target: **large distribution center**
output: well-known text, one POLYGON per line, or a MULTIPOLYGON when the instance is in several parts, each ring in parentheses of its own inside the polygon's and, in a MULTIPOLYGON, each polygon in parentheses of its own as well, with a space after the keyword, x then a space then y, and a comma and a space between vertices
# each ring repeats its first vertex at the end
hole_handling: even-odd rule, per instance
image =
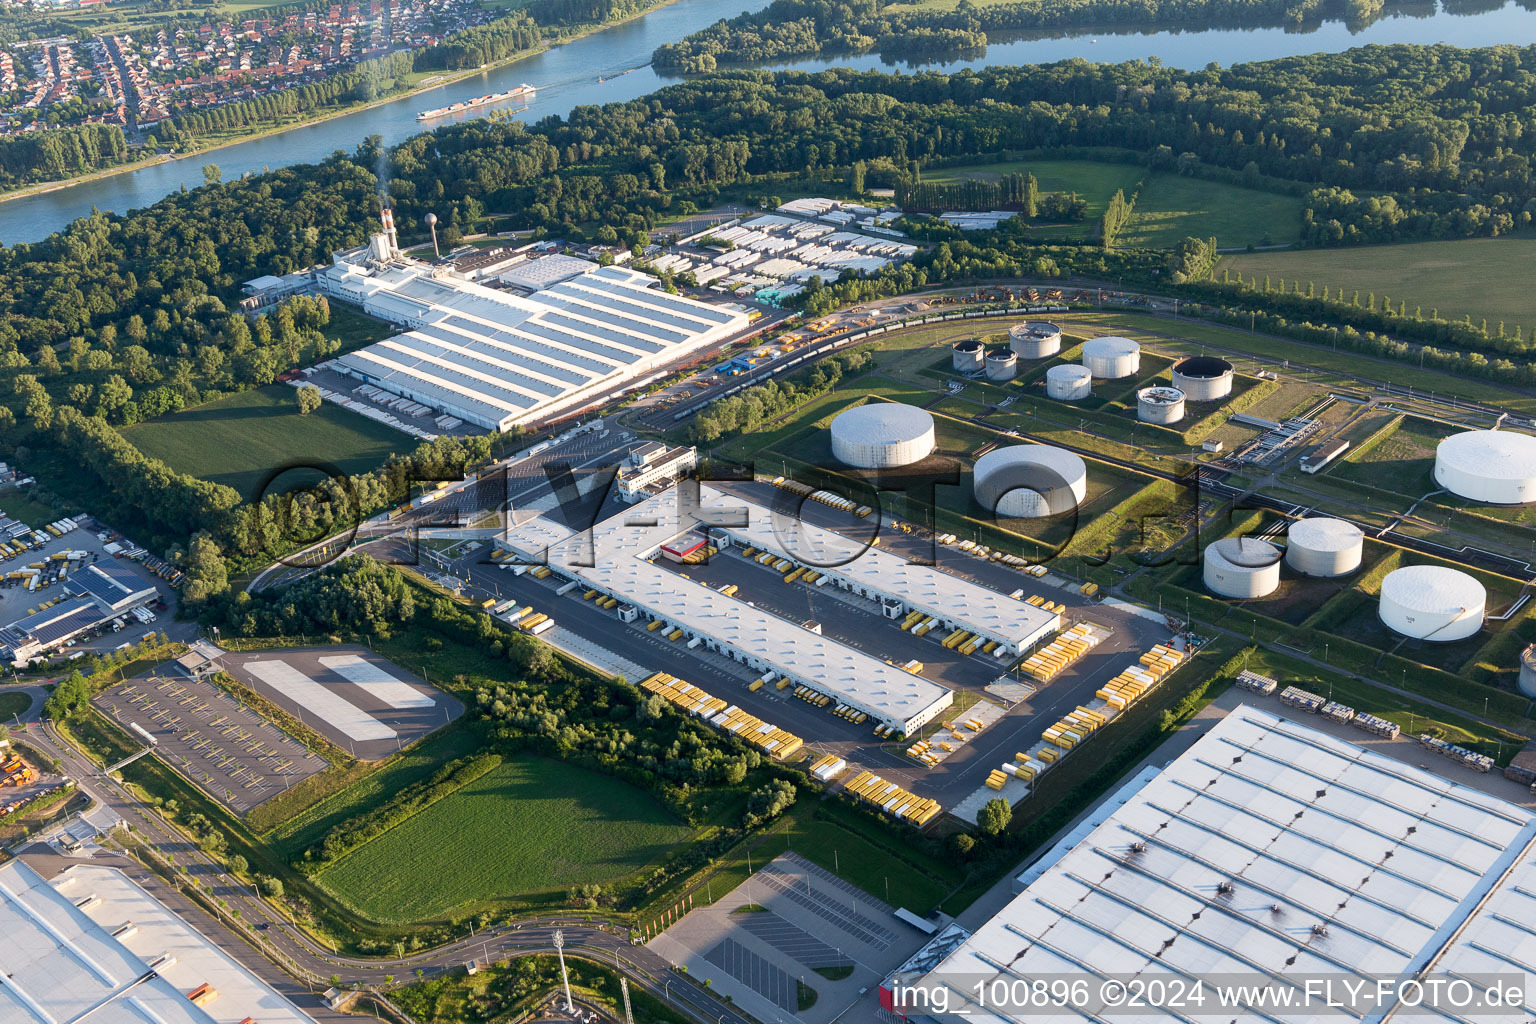
MULTIPOLYGON (((1532 853, 1536 818, 1519 806, 1273 714, 1240 705, 1160 772, 1148 768, 1017 879, 1022 891, 913 987, 917 991, 948 990, 947 1020, 1266 1020, 1381 1019, 1395 1009, 1390 1003, 1365 1014, 1318 1007, 1276 1014, 1237 999, 1217 1007, 1213 980, 1252 984, 1253 1000, 1302 988, 1310 978, 1366 985, 1375 993, 1377 978, 1418 973, 1514 976, 1522 987, 1536 965, 1532 853), (1163 1013, 1098 1001, 1100 978, 1206 979, 1210 999, 1194 1014, 1163 1013), (1086 977, 1086 999, 1071 1009, 1032 1008, 1007 996, 1013 979, 1086 977), (983 1000, 999 979, 1004 994, 988 1005, 983 1000)), ((1530 1014, 1513 1007, 1506 1013, 1473 1015, 1479 1021, 1525 1020, 1530 1014)), ((907 1016, 937 1018, 914 999, 907 1016)))
POLYGON ((720 547, 743 544, 818 568, 836 586, 900 611, 923 610, 951 628, 961 627, 992 640, 1011 653, 1034 645, 1059 627, 1060 616, 967 581, 874 548, 865 550, 851 539, 778 513, 736 494, 700 486, 698 505, 685 501, 689 488, 675 488, 639 503, 627 514, 603 520, 587 534, 575 534, 541 517, 510 530, 501 542, 525 559, 546 558, 551 568, 637 608, 640 612, 702 638, 706 646, 760 671, 773 671, 867 713, 878 722, 909 733, 940 714, 953 701, 950 690, 745 601, 724 594, 656 563, 662 549, 693 531, 706 531, 720 547))
POLYGON ((1434 478, 1438 485, 1461 497, 1490 504, 1513 505, 1536 501, 1536 436, 1508 431, 1475 430, 1456 434, 1442 440, 1437 447, 1434 478))
POLYGON ((0 1020, 10 1024, 232 1024, 314 1024, 311 1018, 114 868, 79 863, 49 882, 24 862, 14 861, 0 866, 0 933, 5 941, 4 978, 0 980, 0 1020))
POLYGON ((846 410, 835 417, 829 429, 833 456, 846 465, 871 469, 901 467, 917 462, 931 454, 936 446, 934 417, 925 410, 901 403, 872 401, 846 410))
POLYGON ((335 369, 483 428, 499 431, 583 406, 697 350, 717 344, 748 326, 746 313, 660 292, 654 278, 620 267, 596 267, 549 284, 525 296, 476 284, 453 272, 395 254, 390 242, 376 239, 371 247, 341 255, 316 278, 325 294, 359 305, 366 313, 406 327, 404 332, 331 361, 335 369))

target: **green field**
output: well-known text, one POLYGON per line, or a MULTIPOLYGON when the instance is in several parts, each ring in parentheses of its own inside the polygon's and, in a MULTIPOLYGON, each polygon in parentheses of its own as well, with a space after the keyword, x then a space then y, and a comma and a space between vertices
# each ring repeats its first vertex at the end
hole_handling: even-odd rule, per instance
POLYGON ((1056 235, 1085 235, 1095 230, 1111 196, 1119 188, 1129 198, 1143 182, 1130 226, 1121 236, 1120 245, 1168 248, 1187 236, 1206 238, 1214 235, 1222 247, 1292 243, 1298 239, 1303 199, 1162 172, 1149 175, 1141 165, 1083 160, 1027 160, 941 168, 925 173, 925 180, 938 183, 958 181, 969 178, 993 181, 1007 173, 1033 173, 1042 193, 1075 192, 1088 203, 1086 220, 1078 224, 1036 227, 1037 233, 1056 235))
POLYGON ((1023 160, 988 164, 950 167, 925 172, 924 181, 947 182, 972 178, 993 181, 1008 173, 1029 173, 1035 176, 1041 193, 1062 192, 1075 192, 1088 203, 1086 220, 1072 227, 1090 231, 1102 216, 1110 198, 1117 189, 1123 190, 1127 196, 1131 195, 1144 174, 1143 168, 1133 164, 1075 160, 1023 160))
POLYGON ((248 498, 257 494, 268 477, 279 468, 304 464, 328 464, 344 474, 363 473, 379 466, 391 453, 409 451, 415 444, 409 436, 328 402, 307 416, 299 416, 294 388, 279 384, 244 392, 123 430, 127 439, 146 455, 163 461, 175 469, 206 480, 231 486, 248 498))
POLYGON ((32 698, 28 694, 17 692, 0 692, 0 725, 11 723, 16 716, 24 712, 31 706, 32 698))
POLYGON ((47 503, 38 501, 36 487, 32 486, 20 491, 8 491, 0 495, 0 510, 8 517, 37 528, 81 510, 66 503, 62 504, 47 503))
POLYGON ((1358 289, 1363 304, 1370 293, 1391 298, 1395 306, 1406 299, 1410 308, 1419 307, 1426 318, 1434 308, 1447 320, 1469 315, 1477 322, 1486 317, 1492 330, 1502 319, 1511 333, 1518 323, 1528 332, 1536 329, 1536 290, 1532 290, 1530 268, 1536 261, 1536 235, 1528 234, 1501 238, 1422 242, 1367 247, 1246 254, 1230 257, 1219 264, 1218 273, 1227 268, 1248 278, 1313 282, 1319 295, 1325 285, 1348 296, 1358 289))
POLYGON ((1301 198, 1166 173, 1155 173, 1148 178, 1136 202, 1132 225, 1120 236, 1119 245, 1170 248, 1188 235, 1204 239, 1215 235, 1220 247, 1293 243, 1298 239, 1304 202, 1301 198))
POLYGON ((621 781, 560 762, 527 757, 504 764, 331 865, 318 876, 322 885, 357 910, 378 920, 404 922, 437 918, 456 908, 563 890, 571 885, 611 882, 657 861, 674 846, 688 841, 695 832, 674 820, 654 799, 621 781))

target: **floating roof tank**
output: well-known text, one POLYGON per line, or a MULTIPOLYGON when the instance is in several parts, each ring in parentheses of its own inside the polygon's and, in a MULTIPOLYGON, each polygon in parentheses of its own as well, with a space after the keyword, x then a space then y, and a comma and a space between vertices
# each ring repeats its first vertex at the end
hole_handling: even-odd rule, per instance
POLYGON ((1082 347, 1082 361, 1096 379, 1115 379, 1130 376, 1139 370, 1140 348, 1137 342, 1123 337, 1106 336, 1088 340, 1082 347))
POLYGON ((1008 349, 999 349, 988 353, 985 359, 985 370, 987 378, 991 380, 1003 381, 1013 379, 1016 375, 1018 357, 1014 352, 1008 349))
POLYGON ((860 468, 888 468, 908 465, 919 461, 931 454, 935 446, 934 420, 931 414, 919 408, 901 403, 875 401, 846 410, 835 417, 830 428, 833 455, 843 464, 860 468))
POLYGON ((1180 422, 1185 413, 1185 394, 1177 388, 1162 386, 1155 386, 1141 389, 1137 392, 1138 404, 1138 419, 1143 422, 1164 425, 1180 422))
POLYGON ((1380 592, 1379 616, 1382 622, 1396 632, 1412 638, 1440 642, 1447 642, 1464 639, 1477 633, 1482 626, 1486 597, 1484 586, 1468 573, 1442 566, 1416 565, 1394 570, 1383 579, 1380 592))
POLYGON ((1237 537, 1221 539, 1206 546, 1203 553, 1203 577, 1206 587, 1216 594, 1233 599, 1251 599, 1265 596, 1277 589, 1280 579, 1280 553, 1274 545, 1252 538, 1237 537))
POLYGON ((1185 392, 1188 400, 1197 402, 1218 400, 1230 394, 1233 386, 1234 368, 1232 363, 1222 358, 1205 356, 1197 356, 1184 359, 1175 364, 1172 370, 1172 385, 1185 392))
POLYGON ((976 372, 982 370, 983 366, 984 350, 982 343, 976 339, 966 339, 955 343, 952 347, 953 369, 958 372, 976 372))
POLYGON ((1010 347, 1022 359, 1038 359, 1055 355, 1060 351, 1062 340, 1062 331, 1058 325, 1047 322, 1026 322, 1012 327, 1009 331, 1010 347))
POLYGON ((1290 525, 1287 538, 1286 561, 1291 568, 1305 575, 1317 577, 1337 577, 1353 571, 1361 564, 1363 549, 1363 532, 1355 525, 1343 520, 1325 517, 1314 517, 1296 521, 1290 525))
POLYGON ((1463 498, 1486 504, 1515 505, 1536 501, 1536 436, 1504 430, 1473 430, 1453 435, 1442 440, 1437 447, 1434 478, 1439 486, 1463 498))
POLYGON ((1046 393, 1048 397, 1065 401, 1075 401, 1085 399, 1091 395, 1092 374, 1086 367, 1074 364, 1064 364, 1048 368, 1046 375, 1046 393))
POLYGON ((973 468, 973 491, 978 504, 1002 517, 1035 518, 1071 511, 1086 498, 1087 466, 1079 456, 1063 449, 1039 444, 1001 446, 977 459, 973 468))

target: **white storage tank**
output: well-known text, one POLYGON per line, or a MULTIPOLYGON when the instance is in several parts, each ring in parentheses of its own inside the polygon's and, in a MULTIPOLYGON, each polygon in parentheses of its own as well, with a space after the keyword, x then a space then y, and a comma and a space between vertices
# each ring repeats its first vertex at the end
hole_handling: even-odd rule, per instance
POLYGON ((934 420, 927 411, 901 403, 873 401, 844 411, 835 417, 830 428, 832 450, 835 457, 846 465, 861 468, 886 468, 903 466, 918 462, 932 453, 935 446, 934 420))
POLYGON ((1056 324, 1045 322, 1026 322, 1012 327, 1009 331, 1010 348, 1022 359, 1038 359, 1056 355, 1060 350, 1062 342, 1061 328, 1056 324))
POLYGON ((1536 501, 1536 436, 1509 431, 1475 430, 1456 434, 1442 440, 1437 447, 1434 478, 1439 486, 1463 498, 1487 504, 1514 505, 1536 501))
POLYGON ((1048 368, 1046 375, 1046 395, 1051 398, 1066 401, 1076 401, 1090 397, 1091 391, 1092 374, 1086 367, 1074 364, 1064 364, 1048 368))
POLYGON ((1415 565, 1394 570, 1383 579, 1380 592, 1379 616, 1383 623, 1396 632, 1412 638, 1440 642, 1461 640, 1474 635, 1482 627, 1486 596, 1484 586, 1467 573, 1447 567, 1430 565, 1415 565))
POLYGON ((1162 386, 1154 386, 1139 390, 1137 394, 1138 402, 1138 419, 1144 422, 1163 425, 1177 423, 1183 418, 1185 411, 1185 394, 1177 388, 1162 386))
POLYGON ((1009 349, 999 349, 987 354, 985 360, 985 372, 988 379, 998 381, 1012 380, 1016 376, 1017 362, 1017 355, 1009 349))
POLYGON ((1325 517, 1312 517, 1291 523, 1287 536, 1286 562, 1293 569, 1305 575, 1317 577, 1338 577, 1353 571, 1361 564, 1363 549, 1363 532, 1355 525, 1343 520, 1325 517))
POLYGON ((1524 649, 1522 653, 1518 684, 1520 691, 1528 696, 1536 697, 1536 644, 1532 644, 1524 649))
POLYGON ((996 448, 977 459, 973 469, 973 490, 976 501, 985 508, 1003 517, 1035 518, 1069 512, 1086 498, 1087 466, 1079 456, 1063 449, 1037 444, 1023 444, 996 448))
POLYGON ((1095 379, 1114 379, 1126 377, 1136 373, 1139 368, 1140 349, 1137 342, 1123 337, 1106 336, 1089 340, 1082 346, 1082 360, 1095 379))
POLYGON ((1172 385, 1184 392, 1190 402, 1212 401, 1228 396, 1232 390, 1234 377, 1234 365, 1230 362, 1219 357, 1197 356, 1183 359, 1172 367, 1172 385))
POLYGON ((1234 599, 1250 599, 1266 596, 1276 589, 1280 581, 1280 553, 1274 545, 1252 538, 1237 537, 1221 539, 1210 544, 1203 551, 1203 577, 1205 586, 1215 594, 1234 599))
POLYGON ((953 369, 961 373, 977 372, 983 370, 984 349, 982 343, 976 339, 967 339, 956 343, 952 347, 953 369))

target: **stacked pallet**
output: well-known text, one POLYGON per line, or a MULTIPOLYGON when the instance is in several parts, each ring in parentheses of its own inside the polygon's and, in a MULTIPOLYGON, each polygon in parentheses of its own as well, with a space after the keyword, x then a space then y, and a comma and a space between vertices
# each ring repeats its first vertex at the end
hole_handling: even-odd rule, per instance
POLYGON ((937 801, 919 797, 867 771, 860 771, 846 786, 847 791, 892 817, 920 827, 925 825, 941 812, 942 808, 937 801))

